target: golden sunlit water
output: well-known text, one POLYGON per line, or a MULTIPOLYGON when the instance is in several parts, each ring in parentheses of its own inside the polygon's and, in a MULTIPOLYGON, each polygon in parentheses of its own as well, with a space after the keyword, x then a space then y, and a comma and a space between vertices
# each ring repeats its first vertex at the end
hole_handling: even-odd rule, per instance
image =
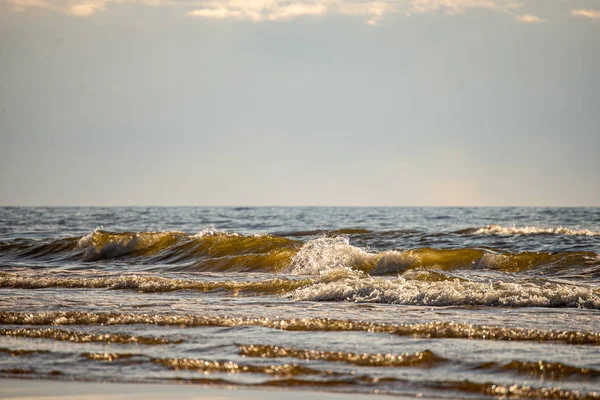
POLYGON ((57 208, 4 208, 0 209, 0 378, 202 384, 269 387, 432 398, 507 398, 600 399, 600 208, 57 208))

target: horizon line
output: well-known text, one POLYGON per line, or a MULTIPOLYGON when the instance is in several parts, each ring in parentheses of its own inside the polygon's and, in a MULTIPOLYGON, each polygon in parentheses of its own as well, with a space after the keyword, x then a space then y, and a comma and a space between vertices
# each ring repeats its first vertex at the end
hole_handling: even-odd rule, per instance
POLYGON ((596 205, 237 205, 233 204, 217 205, 146 205, 142 204, 126 205, 22 205, 0 204, 0 208, 600 208, 600 204, 596 205))

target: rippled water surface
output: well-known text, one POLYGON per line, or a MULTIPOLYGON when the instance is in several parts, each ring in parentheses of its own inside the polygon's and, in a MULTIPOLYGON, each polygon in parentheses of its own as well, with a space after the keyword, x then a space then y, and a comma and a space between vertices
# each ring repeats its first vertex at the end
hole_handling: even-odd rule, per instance
POLYGON ((600 208, 0 208, 0 377, 240 385, 442 398, 600 398, 600 208))

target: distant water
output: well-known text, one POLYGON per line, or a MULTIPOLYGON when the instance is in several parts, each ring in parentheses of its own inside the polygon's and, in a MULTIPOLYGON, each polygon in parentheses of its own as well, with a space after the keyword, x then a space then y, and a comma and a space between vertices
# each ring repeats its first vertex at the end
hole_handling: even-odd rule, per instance
POLYGON ((428 398, 515 398, 600 399, 600 208, 0 208, 0 377, 43 379, 219 384, 387 394, 428 398))

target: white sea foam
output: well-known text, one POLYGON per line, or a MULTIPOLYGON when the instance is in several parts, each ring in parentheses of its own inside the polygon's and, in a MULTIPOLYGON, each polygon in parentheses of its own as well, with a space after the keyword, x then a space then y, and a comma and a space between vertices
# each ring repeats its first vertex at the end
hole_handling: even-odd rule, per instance
POLYGON ((600 308, 600 293, 591 288, 559 284, 507 283, 500 281, 492 283, 483 283, 455 280, 427 282, 416 280, 408 280, 401 277, 392 280, 382 278, 360 277, 323 283, 318 283, 296 290, 290 295, 294 300, 313 301, 341 301, 387 303, 411 305, 440 306, 472 305, 499 306, 542 307, 600 308))
POLYGON ((96 234, 104 229, 103 226, 98 226, 92 231, 85 235, 81 237, 78 241, 77 247, 81 249, 87 248, 90 244, 91 245, 95 234, 96 234))
POLYGON ((375 263, 377 255, 368 252, 360 248, 350 245, 347 237, 336 237, 332 238, 320 238, 308 241, 293 258, 286 272, 297 275, 313 275, 322 274, 337 269, 349 269, 353 267, 362 266, 375 263))
POLYGON ((238 233, 232 233, 217 229, 218 228, 212 227, 208 227, 210 228, 206 228, 199 232, 191 236, 190 238, 194 239, 198 239, 203 237, 212 236, 224 236, 237 237, 241 237, 242 235, 238 233))
POLYGON ((321 238, 309 241, 294 255, 286 272, 297 275, 317 275, 340 269, 365 271, 374 276, 401 274, 413 268, 436 268, 448 271, 464 269, 479 269, 496 270, 506 272, 516 272, 533 269, 546 265, 556 268, 589 265, 596 260, 589 257, 594 253, 573 252, 557 253, 528 252, 514 253, 499 253, 487 250, 474 248, 452 249, 419 248, 400 251, 395 250, 373 253, 361 248, 350 245, 347 237, 336 237, 334 238, 321 238))
POLYGON ((546 227, 548 228, 531 226, 520 227, 514 226, 504 227, 496 224, 491 224, 472 231, 473 234, 488 235, 534 235, 544 234, 567 235, 590 236, 600 236, 600 232, 584 229, 576 230, 563 227, 546 227))

